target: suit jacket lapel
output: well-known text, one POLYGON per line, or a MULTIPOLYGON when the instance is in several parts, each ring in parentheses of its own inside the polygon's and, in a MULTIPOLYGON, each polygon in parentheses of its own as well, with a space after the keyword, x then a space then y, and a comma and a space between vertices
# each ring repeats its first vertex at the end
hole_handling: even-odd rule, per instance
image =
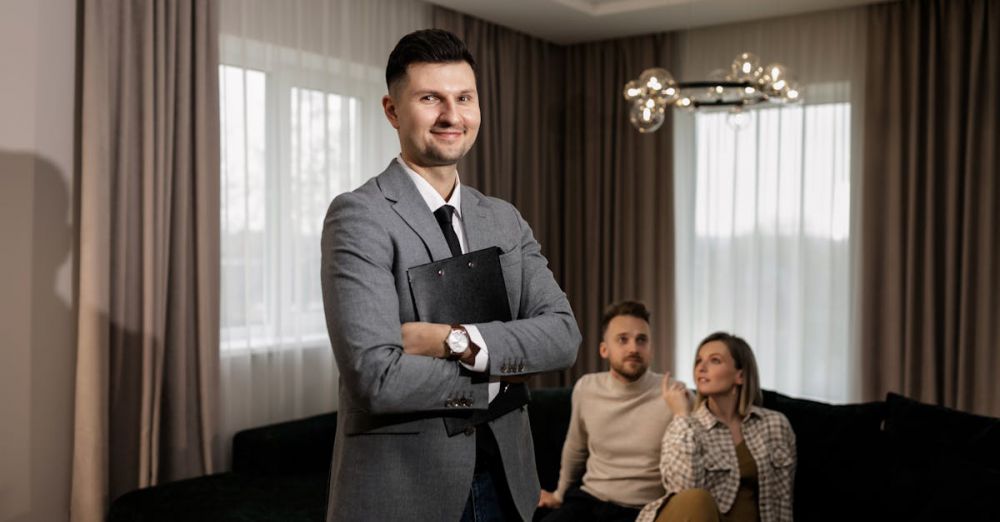
POLYGON ((410 178, 398 163, 398 159, 393 161, 387 169, 378 176, 378 184, 387 200, 393 202, 392 208, 422 240, 432 260, 435 261, 451 257, 451 251, 437 222, 410 178))
POLYGON ((496 236, 496 229, 486 208, 482 205, 483 201, 478 194, 462 185, 462 219, 469 252, 475 251, 497 245, 496 236))

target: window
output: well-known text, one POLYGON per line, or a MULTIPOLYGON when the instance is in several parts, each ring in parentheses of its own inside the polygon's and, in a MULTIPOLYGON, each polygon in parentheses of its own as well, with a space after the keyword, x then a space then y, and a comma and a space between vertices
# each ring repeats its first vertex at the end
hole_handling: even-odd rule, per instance
POLYGON ((362 183, 360 140, 364 132, 360 97, 314 86, 309 74, 259 70, 220 64, 221 150, 221 261, 222 265, 221 350, 270 350, 308 345, 328 346, 319 276, 320 252, 319 248, 325 211, 333 197, 362 183))
POLYGON ((825 103, 754 110, 738 114, 723 112, 699 112, 692 117, 693 140, 678 152, 689 151, 694 161, 686 169, 678 168, 677 286, 678 290, 677 372, 689 377, 697 343, 712 331, 726 330, 745 338, 755 350, 764 387, 789 394, 839 402, 850 400, 849 307, 850 285, 850 151, 851 108, 849 103, 825 103))
POLYGON ((221 247, 222 345, 224 349, 234 345, 234 340, 246 338, 250 329, 263 329, 268 322, 264 283, 265 221, 268 215, 264 198, 266 157, 265 116, 266 78, 263 72, 220 65, 221 159, 221 247))
POLYGON ((759 234, 788 237, 804 234, 811 237, 842 241, 848 238, 850 181, 849 158, 850 105, 845 102, 802 107, 774 108, 746 112, 737 119, 724 112, 698 114, 696 118, 697 146, 697 173, 696 232, 699 237, 729 237, 759 234))
POLYGON ((220 382, 221 404, 219 431, 226 463, 231 437, 240 430, 328 412, 337 408, 339 374, 326 330, 320 278, 321 234, 328 205, 337 194, 354 189, 384 169, 399 150, 398 136, 384 118, 380 100, 385 92, 385 58, 404 34, 431 25, 431 5, 403 0, 321 0, 314 2, 252 2, 225 0, 219 4, 219 45, 221 112, 221 207, 222 266, 220 382))

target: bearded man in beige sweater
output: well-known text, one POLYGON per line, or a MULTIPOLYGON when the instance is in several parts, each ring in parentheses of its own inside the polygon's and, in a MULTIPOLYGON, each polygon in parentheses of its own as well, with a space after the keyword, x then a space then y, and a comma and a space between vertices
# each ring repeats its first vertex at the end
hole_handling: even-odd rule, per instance
POLYGON ((600 355, 610 363, 610 371, 581 376, 573 389, 570 425, 563 448, 558 489, 553 492, 542 490, 538 507, 554 509, 543 522, 606 522, 633 521, 645 504, 662 496, 664 492, 659 468, 661 440, 672 415, 662 404, 661 387, 662 375, 648 370, 653 357, 649 319, 650 313, 641 302, 624 301, 609 306, 602 317, 600 355))

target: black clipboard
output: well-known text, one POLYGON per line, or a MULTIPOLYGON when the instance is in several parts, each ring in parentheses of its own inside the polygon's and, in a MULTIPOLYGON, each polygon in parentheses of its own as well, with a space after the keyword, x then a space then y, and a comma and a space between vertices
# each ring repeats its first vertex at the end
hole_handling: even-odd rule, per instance
MULTIPOLYGON (((502 269, 499 259, 501 251, 500 247, 492 247, 409 268, 407 275, 417 321, 446 324, 475 324, 495 321, 508 322, 512 318, 502 269)), ((530 395, 524 382, 503 387, 502 392, 490 404, 488 410, 480 410, 467 417, 445 417, 445 423, 449 436, 454 436, 472 426, 483 424, 522 406, 528 402, 530 395)))
POLYGON ((407 275, 417 320, 427 322, 445 324, 472 324, 496 321, 506 322, 511 320, 510 305, 499 257, 501 251, 498 246, 485 249, 409 268, 407 275))

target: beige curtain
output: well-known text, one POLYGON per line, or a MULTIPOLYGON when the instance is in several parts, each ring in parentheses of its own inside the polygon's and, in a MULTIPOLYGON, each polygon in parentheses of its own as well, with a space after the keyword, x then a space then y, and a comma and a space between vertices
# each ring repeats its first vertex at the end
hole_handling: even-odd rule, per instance
POLYGON ((218 372, 219 158, 216 3, 186 0, 168 2, 89 0, 82 2, 80 219, 79 316, 72 500, 72 520, 101 521, 109 501, 131 489, 212 471, 218 372))
MULTIPOLYGON (((477 75, 482 115, 482 123, 476 145, 458 166, 462 181, 488 195, 501 198, 514 204, 532 227, 557 281, 562 285, 565 264, 563 244, 565 227, 561 194, 564 165, 562 151, 564 136, 563 73, 564 49, 553 44, 455 11, 434 7, 433 26, 453 32, 464 40, 477 61, 477 75)), ((558 376, 556 382, 544 382, 543 385, 560 385, 558 376)), ((578 322, 586 324, 578 315, 578 322)))
POLYGON ((483 121, 478 143, 459 167, 463 182, 514 203, 533 227, 558 282, 567 293, 584 336, 576 364, 567 371, 536 377, 535 386, 569 386, 582 374, 607 369, 598 354, 600 314, 608 303, 622 299, 640 299, 653 309, 657 367, 663 369, 672 361, 673 281, 673 214, 671 124, 669 119, 657 133, 642 136, 628 124, 628 108, 620 94, 623 85, 645 68, 656 65, 671 67, 672 37, 663 35, 562 47, 446 9, 435 8, 434 25, 454 32, 464 39, 478 61, 483 121))
POLYGON ((551 196, 561 188, 563 163, 561 148, 564 134, 562 93, 564 89, 563 68, 563 49, 551 43, 447 9, 435 8, 433 12, 433 26, 451 31, 464 40, 477 61, 482 117, 482 123, 477 143, 459 166, 462 181, 490 195, 512 202, 531 225, 558 280, 561 272, 561 251, 558 245, 563 227, 560 200, 551 196))
POLYGON ((608 303, 624 299, 643 300, 652 311, 651 325, 655 350, 654 369, 671 369, 674 356, 674 263, 673 118, 669 111, 665 122, 656 133, 640 134, 628 121, 629 106, 620 94, 625 83, 653 65, 674 70, 673 34, 654 35, 575 45, 567 47, 565 107, 566 135, 562 186, 554 196, 563 199, 564 227, 562 240, 563 284, 582 328, 583 340, 576 366, 564 374, 566 384, 585 373, 607 369, 598 352, 600 315, 608 303))
POLYGON ((1000 333, 1000 162, 1000 103, 1000 3, 989 0, 918 0, 872 6, 870 14, 865 153, 862 195, 861 335, 865 398, 875 399, 892 390, 924 401, 1000 417, 1000 352, 996 349, 1000 333))

